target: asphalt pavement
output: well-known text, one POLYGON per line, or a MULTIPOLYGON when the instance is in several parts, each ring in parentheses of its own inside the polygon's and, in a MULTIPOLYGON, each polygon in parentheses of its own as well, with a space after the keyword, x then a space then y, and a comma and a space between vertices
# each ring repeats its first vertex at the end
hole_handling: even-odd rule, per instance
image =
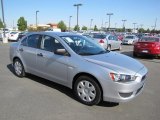
MULTIPOLYGON (((87 106, 80 103, 75 99, 73 94, 71 90, 63 86, 57 84, 35 76, 30 75, 25 78, 20 78, 16 77, 13 73, 13 69, 10 63, 9 56, 9 44, 4 44, 0 43, 0 120, 160 120, 160 76, 160 59, 155 59, 148 57, 135 58, 142 63, 147 67, 149 71, 146 83, 144 90, 141 95, 129 102, 125 103, 115 104, 106 102, 102 102, 98 105, 92 106, 87 106)), ((122 50, 120 52, 129 56, 132 57, 132 52, 133 46, 122 46, 122 50)))

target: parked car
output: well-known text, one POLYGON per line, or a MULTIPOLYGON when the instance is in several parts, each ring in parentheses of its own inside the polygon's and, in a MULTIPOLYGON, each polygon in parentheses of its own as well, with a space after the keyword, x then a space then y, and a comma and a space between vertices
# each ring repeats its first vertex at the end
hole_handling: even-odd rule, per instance
POLYGON ((27 32, 22 32, 20 33, 19 34, 17 40, 18 41, 24 37, 29 33, 27 32))
POLYGON ((111 50, 115 50, 116 49, 121 50, 121 44, 122 42, 118 40, 116 36, 111 34, 94 34, 93 37, 97 42, 98 43, 105 49, 111 50))
POLYGON ((145 37, 144 37, 140 40, 134 44, 134 47, 133 56, 144 55, 145 55, 160 56, 160 38, 157 37, 147 36, 145 37))
POLYGON ((92 40, 77 34, 66 33, 41 32, 31 33, 29 34, 19 41, 11 44, 10 49, 10 59, 13 64, 15 74, 19 77, 25 77, 26 73, 30 73, 66 86, 74 90, 75 95, 79 101, 87 105, 93 105, 98 104, 101 100, 115 102, 126 102, 134 98, 139 95, 142 91, 144 87, 147 72, 147 68, 142 64, 136 60, 127 56, 117 53, 106 50, 101 47, 92 40))
POLYGON ((19 32, 13 31, 15 32, 11 32, 8 37, 8 40, 13 41, 17 41, 18 39, 19 33, 21 32, 19 32))
POLYGON ((118 40, 122 41, 124 37, 123 35, 119 34, 116 35, 118 40))
POLYGON ((125 37, 122 42, 124 44, 130 44, 131 45, 138 41, 138 37, 134 35, 129 35, 125 36, 125 37))
MULTIPOLYGON (((5 31, 5 35, 7 39, 8 37, 10 33, 11 32, 5 31)), ((4 35, 4 32, 1 32, 0 35, 0 40, 2 40, 4 35)))

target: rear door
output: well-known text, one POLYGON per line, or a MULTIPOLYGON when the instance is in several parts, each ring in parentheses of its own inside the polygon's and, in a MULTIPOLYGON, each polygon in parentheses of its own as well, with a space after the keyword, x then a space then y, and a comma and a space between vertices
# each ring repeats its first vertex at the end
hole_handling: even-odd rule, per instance
POLYGON ((36 61, 37 53, 38 45, 40 41, 41 37, 41 35, 36 34, 32 34, 34 35, 31 35, 27 37, 22 40, 18 50, 19 50, 19 51, 21 58, 21 59, 23 63, 26 67, 27 71, 32 72, 30 73, 35 73, 36 69, 35 70, 36 66, 36 61))

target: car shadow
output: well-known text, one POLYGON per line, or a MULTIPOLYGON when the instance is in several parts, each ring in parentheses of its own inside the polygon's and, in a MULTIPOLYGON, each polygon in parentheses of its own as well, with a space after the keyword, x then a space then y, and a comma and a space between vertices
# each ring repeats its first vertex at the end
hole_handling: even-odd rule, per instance
MULTIPOLYGON (((62 93, 75 100, 78 102, 79 102, 76 98, 72 90, 72 89, 69 88, 64 86, 51 81, 45 79, 31 74, 27 74, 27 76, 25 76, 31 80, 32 80, 36 82, 44 85, 57 90, 62 93)), ((107 102, 102 101, 96 106, 109 107, 114 107, 120 104, 117 103, 107 102)), ((8 64, 7 67, 11 73, 13 73, 15 76, 14 70, 12 64, 8 64)))
POLYGON ((14 70, 12 64, 8 64, 7 67, 11 73, 13 73, 15 76, 14 70))
POLYGON ((121 52, 121 54, 123 54, 136 59, 149 62, 156 63, 160 63, 160 61, 154 61, 152 60, 156 60, 160 59, 153 56, 148 55, 144 56, 144 55, 136 57, 133 56, 133 51, 124 51, 126 52, 121 52))

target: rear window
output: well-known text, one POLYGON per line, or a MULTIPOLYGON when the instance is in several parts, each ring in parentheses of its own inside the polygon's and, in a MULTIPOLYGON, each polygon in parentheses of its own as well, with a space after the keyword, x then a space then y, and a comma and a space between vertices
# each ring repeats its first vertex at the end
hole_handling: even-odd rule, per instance
POLYGON ((141 41, 154 42, 159 42, 159 38, 149 37, 145 37, 141 39, 141 41))
POLYGON ((19 32, 12 32, 9 34, 17 34, 19 32))
POLYGON ((101 39, 105 39, 106 37, 106 35, 100 34, 95 34, 94 33, 93 38, 101 39))

